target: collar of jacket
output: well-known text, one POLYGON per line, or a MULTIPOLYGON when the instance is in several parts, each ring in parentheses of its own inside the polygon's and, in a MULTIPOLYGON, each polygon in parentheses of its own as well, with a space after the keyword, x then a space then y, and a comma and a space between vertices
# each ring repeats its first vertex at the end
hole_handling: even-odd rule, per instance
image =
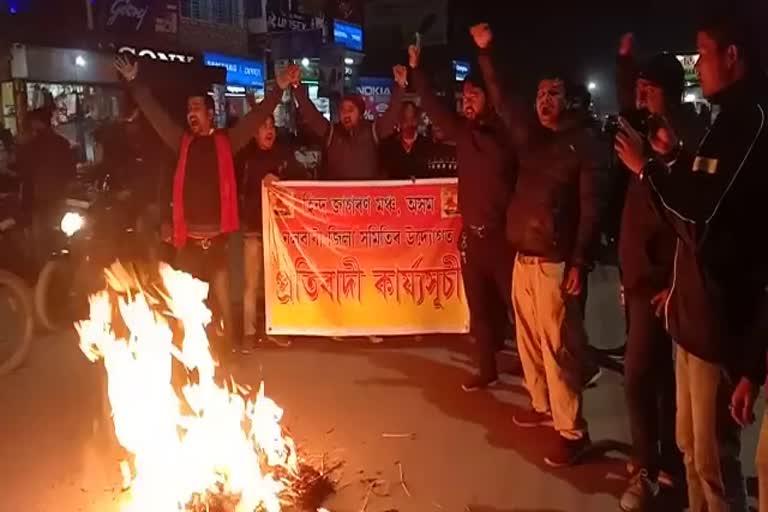
POLYGON ((737 106, 746 102, 754 102, 755 96, 765 92, 760 90, 765 88, 767 80, 764 74, 760 73, 753 76, 745 78, 735 83, 711 97, 712 103, 719 105, 721 108, 726 109, 737 106))

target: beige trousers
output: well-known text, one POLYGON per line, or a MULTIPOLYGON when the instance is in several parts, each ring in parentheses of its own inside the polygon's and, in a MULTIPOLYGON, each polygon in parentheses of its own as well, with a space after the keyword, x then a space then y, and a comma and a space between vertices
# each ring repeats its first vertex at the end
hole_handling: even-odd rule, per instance
POLYGON ((244 327, 246 336, 253 336, 259 334, 263 334, 264 326, 259 326, 258 305, 263 304, 264 296, 264 283, 263 244, 261 235, 254 235, 245 237, 244 244, 244 298, 243 302, 244 310, 244 327))
POLYGON ((676 352, 676 377, 677 395, 676 434, 678 446, 683 455, 685 464, 690 512, 747 512, 746 493, 740 462, 741 431, 730 416, 728 408, 734 385, 720 366, 701 360, 678 345, 676 352))
POLYGON ((575 351, 569 348, 566 337, 566 321, 581 321, 580 315, 567 315, 562 286, 566 264, 548 262, 539 258, 518 255, 515 262, 512 286, 518 348, 524 374, 524 383, 531 397, 533 409, 542 413, 551 413, 555 428, 562 437, 569 439, 579 439, 585 435, 587 426, 582 414, 581 364, 575 351))

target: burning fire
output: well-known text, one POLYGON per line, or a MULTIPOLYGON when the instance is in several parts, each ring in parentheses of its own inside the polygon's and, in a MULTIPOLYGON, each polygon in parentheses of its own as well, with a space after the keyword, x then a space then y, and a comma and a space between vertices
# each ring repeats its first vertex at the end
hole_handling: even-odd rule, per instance
POLYGON ((232 382, 230 390, 215 383, 216 365, 211 354, 205 328, 211 322, 211 314, 204 304, 209 285, 166 265, 160 266, 160 273, 167 297, 161 300, 140 289, 137 280, 115 264, 107 273, 108 289, 93 296, 90 302, 90 318, 77 325, 81 349, 92 362, 102 360, 108 376, 108 392, 117 440, 131 455, 132 460, 119 463, 126 488, 130 488, 130 498, 123 511, 164 512, 191 510, 214 510, 216 506, 237 512, 279 512, 292 481, 299 475, 299 465, 293 439, 283 434, 280 422, 284 411, 264 394, 263 383, 254 401, 247 398, 248 390, 232 382), (193 378, 177 393, 172 383, 172 362, 179 361, 193 378), (179 320, 184 329, 183 340, 179 348, 174 344, 171 326, 163 314, 179 320))

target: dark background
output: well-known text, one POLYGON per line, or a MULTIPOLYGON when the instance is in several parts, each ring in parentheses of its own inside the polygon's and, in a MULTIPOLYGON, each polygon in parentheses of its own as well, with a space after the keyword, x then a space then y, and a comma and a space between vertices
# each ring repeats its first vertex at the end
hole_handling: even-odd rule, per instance
MULTIPOLYGON (((473 62, 475 50, 467 29, 474 23, 489 21, 494 30, 498 64, 510 85, 526 95, 532 96, 538 79, 544 74, 555 71, 579 83, 596 82, 599 88, 594 94, 598 108, 605 111, 615 108, 614 82, 615 60, 621 34, 634 31, 640 58, 662 51, 681 53, 695 52, 695 27, 700 18, 714 9, 736 10, 749 13, 757 28, 761 29, 764 48, 768 39, 768 0, 648 0, 644 1, 564 0, 521 1, 517 0, 461 0, 452 3, 450 34, 451 44, 447 51, 424 49, 425 66, 431 61, 462 57, 473 62)), ((386 74, 393 62, 406 62, 406 51, 401 48, 367 48, 367 66, 378 74, 386 74)))

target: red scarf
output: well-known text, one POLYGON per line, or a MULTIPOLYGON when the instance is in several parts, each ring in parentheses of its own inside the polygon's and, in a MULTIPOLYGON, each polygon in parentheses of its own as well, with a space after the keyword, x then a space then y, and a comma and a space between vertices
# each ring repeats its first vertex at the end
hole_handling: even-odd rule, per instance
MULTIPOLYGON (((221 210, 221 233, 228 233, 238 231, 239 225, 238 206, 234 165, 231 147, 227 136, 220 131, 213 134, 217 153, 221 210)), ((173 241, 176 248, 183 247, 187 241, 188 231, 184 209, 184 188, 188 151, 194 136, 186 133, 182 138, 178 163, 174 179, 173 196, 173 241)))

